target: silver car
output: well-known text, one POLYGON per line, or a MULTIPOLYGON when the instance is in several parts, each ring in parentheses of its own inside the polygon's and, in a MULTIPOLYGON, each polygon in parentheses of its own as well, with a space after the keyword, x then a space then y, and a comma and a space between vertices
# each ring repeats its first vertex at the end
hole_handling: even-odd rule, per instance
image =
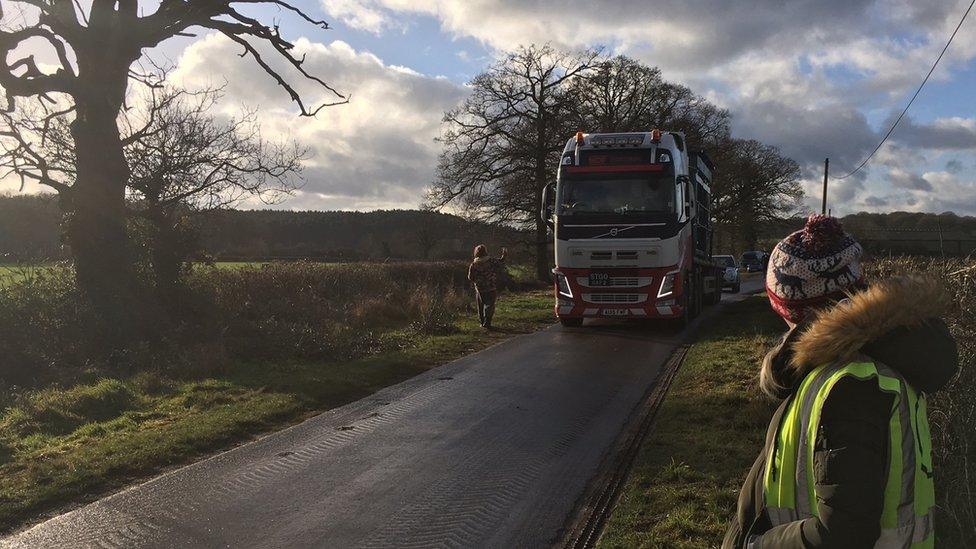
POLYGON ((724 268, 722 283, 722 289, 730 288, 733 293, 739 293, 741 289, 741 283, 738 265, 733 255, 716 255, 711 258, 719 265, 724 268))

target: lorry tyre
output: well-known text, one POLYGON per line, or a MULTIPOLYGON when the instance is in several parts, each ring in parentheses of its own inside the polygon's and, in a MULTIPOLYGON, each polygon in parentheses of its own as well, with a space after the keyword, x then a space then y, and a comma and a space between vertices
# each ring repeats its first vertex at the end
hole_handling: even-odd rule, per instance
POLYGON ((583 322, 583 318, 576 318, 560 317, 559 320, 561 325, 565 327, 578 327, 582 326, 583 322))
POLYGON ((721 278, 714 273, 712 273, 709 278, 713 279, 712 290, 705 301, 705 305, 712 306, 718 303, 721 299, 722 290, 721 283, 721 278))
POLYGON ((682 331, 687 328, 691 321, 689 308, 685 308, 685 309, 680 317, 673 318, 670 322, 673 328, 678 331, 682 331))
POLYGON ((716 277, 716 281, 712 295, 711 301, 710 305, 716 305, 721 301, 722 297, 722 287, 719 281, 720 279, 716 277))

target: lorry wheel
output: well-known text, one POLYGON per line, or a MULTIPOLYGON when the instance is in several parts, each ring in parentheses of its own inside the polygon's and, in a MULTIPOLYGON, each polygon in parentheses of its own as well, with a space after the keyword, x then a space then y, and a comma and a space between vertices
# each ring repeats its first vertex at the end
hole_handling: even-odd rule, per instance
POLYGON ((705 305, 711 306, 715 305, 721 300, 722 290, 721 282, 721 278, 717 276, 711 276, 708 278, 713 278, 712 291, 710 292, 705 300, 705 305))
POLYGON ((561 317, 559 320, 561 325, 565 327, 578 327, 582 326, 583 322, 583 318, 570 318, 561 317))
POLYGON ((683 312, 682 316, 674 318, 669 321, 671 327, 675 330, 680 331, 684 331, 689 325, 691 320, 690 315, 687 309, 683 312))
POLYGON ((690 301, 691 305, 690 309, 691 313, 690 318, 696 318, 702 313, 704 297, 703 294, 704 287, 702 275, 700 270, 696 269, 692 275, 692 281, 694 288, 694 292, 691 297, 690 301))

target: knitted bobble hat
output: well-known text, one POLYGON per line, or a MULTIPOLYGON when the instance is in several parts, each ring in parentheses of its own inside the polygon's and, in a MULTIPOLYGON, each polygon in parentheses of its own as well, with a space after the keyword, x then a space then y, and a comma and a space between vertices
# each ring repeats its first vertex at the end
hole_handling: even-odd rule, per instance
POLYGON ((766 279, 766 290, 773 309, 781 316, 790 322, 799 323, 814 309, 821 307, 831 301, 843 298, 846 292, 863 284, 863 274, 860 263, 863 248, 843 228, 840 222, 835 218, 823 215, 811 215, 806 222, 804 228, 791 234, 776 245, 770 256, 766 279))

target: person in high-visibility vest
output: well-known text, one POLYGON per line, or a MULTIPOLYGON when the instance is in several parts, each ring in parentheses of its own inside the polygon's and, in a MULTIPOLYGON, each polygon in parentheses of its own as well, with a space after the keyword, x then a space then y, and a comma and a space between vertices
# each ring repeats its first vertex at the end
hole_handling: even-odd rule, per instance
POLYGON ((932 514, 935 501, 931 443, 925 398, 945 385, 958 369, 957 347, 942 318, 949 304, 936 281, 908 277, 865 282, 860 266, 862 248, 831 216, 811 216, 804 227, 777 244, 771 255, 765 286, 772 307, 790 327, 780 344, 763 359, 759 386, 768 394, 783 401, 772 417, 763 447, 740 492, 736 514, 722 548, 774 548, 855 547, 902 548, 933 547, 936 539, 932 514))

